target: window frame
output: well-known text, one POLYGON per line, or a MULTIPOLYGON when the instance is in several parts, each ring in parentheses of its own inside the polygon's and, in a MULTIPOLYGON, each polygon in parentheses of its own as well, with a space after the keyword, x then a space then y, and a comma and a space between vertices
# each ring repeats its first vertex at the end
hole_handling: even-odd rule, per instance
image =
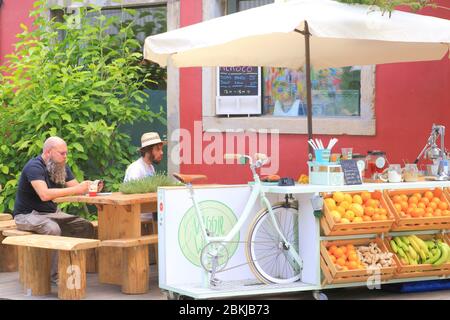
MULTIPOLYGON (((202 110, 203 130, 206 132, 224 132, 228 130, 271 129, 275 129, 284 134, 307 134, 307 117, 277 117, 265 115, 248 117, 244 116, 222 117, 215 114, 216 89, 217 77, 216 68, 212 67, 204 67, 202 70, 202 110)), ((361 66, 361 87, 360 116, 356 117, 313 117, 313 134, 339 134, 372 136, 376 134, 375 99, 375 77, 376 65, 361 66)), ((220 16, 225 14, 227 9, 233 8, 237 8, 238 0, 226 0, 226 8, 222 7, 215 0, 214 4, 204 7, 204 20, 220 16)))

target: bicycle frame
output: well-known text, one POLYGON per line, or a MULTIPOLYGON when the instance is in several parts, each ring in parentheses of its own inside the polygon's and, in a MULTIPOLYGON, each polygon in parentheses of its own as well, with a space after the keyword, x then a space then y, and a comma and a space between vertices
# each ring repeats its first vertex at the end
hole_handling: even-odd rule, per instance
POLYGON ((202 234, 207 244, 214 242, 230 242, 242 227, 249 217, 258 197, 260 197, 262 202, 267 208, 276 231, 287 248, 288 252, 296 263, 301 267, 302 263, 301 258, 292 245, 288 241, 280 229, 278 223, 272 210, 272 206, 269 200, 266 196, 261 181, 255 169, 263 164, 258 162, 255 164, 250 164, 251 169, 253 174, 253 178, 255 183, 244 209, 237 222, 229 232, 227 235, 219 237, 215 236, 211 236, 208 232, 203 219, 201 209, 195 196, 192 184, 186 184, 187 187, 190 193, 190 197, 194 203, 195 211, 201 227, 202 234))

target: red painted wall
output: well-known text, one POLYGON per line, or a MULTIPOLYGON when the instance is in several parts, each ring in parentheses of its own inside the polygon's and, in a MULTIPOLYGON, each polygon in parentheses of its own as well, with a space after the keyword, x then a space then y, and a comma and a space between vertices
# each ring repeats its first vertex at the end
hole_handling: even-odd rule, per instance
MULTIPOLYGON (((376 79, 376 135, 371 137, 357 136, 340 136, 338 147, 353 146, 355 152, 364 153, 371 149, 385 150, 391 163, 401 163, 403 159, 413 161, 425 144, 433 123, 439 123, 447 127, 447 146, 449 146, 450 133, 450 60, 445 58, 441 61, 383 65, 377 66, 376 79)), ((194 121, 201 121, 202 104, 201 68, 182 68, 180 72, 180 127, 194 133, 194 121)), ((21 32, 20 23, 31 24, 31 19, 27 16, 34 0, 5 0, 0 10, 0 62, 4 62, 4 55, 10 53, 16 40, 15 35, 21 32)), ((247 167, 235 165, 206 165, 194 158, 194 148, 200 145, 207 146, 210 142, 201 142, 202 136, 197 136, 192 142, 192 160, 197 160, 198 164, 181 164, 180 171, 184 173, 203 173, 209 175, 209 183, 243 183, 251 177, 247 167)), ((296 177, 307 171, 306 160, 307 148, 306 135, 281 135, 280 140, 280 164, 279 175, 296 177)), ((181 0, 180 25, 185 26, 202 21, 202 0, 181 0)), ((441 9, 425 9, 420 13, 450 20, 450 11, 441 9)), ((450 0, 438 0, 439 4, 450 6, 450 0)), ((327 141, 331 136, 317 136, 327 141)))
MULTIPOLYGON (((376 100, 375 104, 376 126, 376 136, 340 136, 337 147, 353 147, 355 153, 365 153, 369 150, 375 149, 387 151, 388 160, 392 163, 401 163, 414 160, 425 145, 433 123, 441 124, 447 127, 447 147, 450 146, 450 73, 450 60, 445 58, 440 61, 379 65, 376 70, 376 100)), ((201 70, 196 68, 181 70, 180 86, 181 90, 180 101, 181 127, 192 131, 193 121, 201 121, 201 70)), ((290 176, 296 178, 302 173, 307 173, 307 135, 280 135, 280 162, 278 174, 282 176, 290 176)), ((235 165, 199 165, 181 164, 181 173, 203 173, 208 175, 210 183, 242 183, 248 181, 251 177, 248 167, 235 165)), ((182 1, 182 26, 201 21, 201 0, 182 1), (189 7, 184 4, 188 3, 189 7)), ((420 13, 450 20, 450 11, 442 9, 425 9, 420 13)), ((316 137, 328 141, 332 136, 317 135, 316 137)), ((450 6, 450 0, 440 0, 439 4, 450 6)), ((208 145, 208 141, 202 145, 208 145)))
POLYGON ((13 50, 13 46, 16 41, 16 34, 20 33, 23 31, 20 27, 20 23, 23 23, 28 26, 31 26, 32 20, 28 15, 31 8, 35 0, 4 0, 3 4, 0 8, 0 65, 4 62, 4 58, 6 54, 10 54, 13 50))

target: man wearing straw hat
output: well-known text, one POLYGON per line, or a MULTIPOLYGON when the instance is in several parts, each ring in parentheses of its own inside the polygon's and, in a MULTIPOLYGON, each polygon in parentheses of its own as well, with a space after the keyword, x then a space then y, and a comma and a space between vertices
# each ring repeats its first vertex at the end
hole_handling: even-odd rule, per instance
POLYGON ((149 132, 143 134, 141 138, 141 146, 139 150, 140 151, 141 157, 137 160, 131 164, 129 166, 126 171, 124 181, 125 182, 133 180, 141 179, 155 174, 155 170, 153 164, 159 164, 162 159, 163 155, 163 145, 167 143, 161 140, 159 134, 156 132, 149 132))
MULTIPOLYGON (((125 175, 124 182, 141 179, 155 175, 155 170, 152 164, 158 164, 161 162, 163 155, 163 145, 168 142, 161 140, 158 132, 149 132, 143 134, 141 138, 141 146, 139 150, 141 157, 137 160, 130 164, 126 171, 125 175)), ((156 212, 141 212, 141 222, 152 222, 152 226, 153 232, 156 232, 156 223, 157 217, 156 212)), ((148 224, 143 224, 142 234, 150 234, 150 230, 148 230, 148 224)), ((154 244, 154 252, 156 258, 157 256, 157 246, 154 244)), ((149 256, 150 262, 151 260, 151 256, 149 256)))

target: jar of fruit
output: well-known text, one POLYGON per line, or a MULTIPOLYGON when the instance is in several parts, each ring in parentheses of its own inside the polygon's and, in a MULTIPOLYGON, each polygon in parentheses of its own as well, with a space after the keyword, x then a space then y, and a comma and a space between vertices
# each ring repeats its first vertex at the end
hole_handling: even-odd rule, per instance
POLYGON ((377 179, 378 176, 386 169, 388 165, 385 152, 377 150, 371 150, 373 151, 368 151, 368 153, 366 159, 366 169, 365 174, 366 178, 373 179, 377 179))

